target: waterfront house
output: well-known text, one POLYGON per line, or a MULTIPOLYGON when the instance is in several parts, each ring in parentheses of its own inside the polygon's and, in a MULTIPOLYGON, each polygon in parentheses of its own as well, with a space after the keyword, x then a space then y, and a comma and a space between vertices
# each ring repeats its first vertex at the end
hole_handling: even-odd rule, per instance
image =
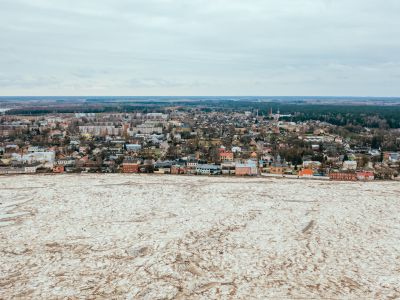
POLYGON ((122 164, 122 169, 123 173, 139 173, 140 160, 139 162, 138 160, 128 157, 130 158, 125 158, 122 164))
POLYGON ((358 171, 360 172, 356 172, 357 179, 361 181, 371 181, 375 179, 374 173, 371 171, 358 171))
POLYGON ((329 177, 331 180, 340 181, 357 181, 357 176, 355 172, 331 172, 329 175, 329 177))
POLYGON ((274 162, 271 163, 270 168, 270 173, 273 174, 281 175, 284 174, 284 173, 288 167, 287 163, 281 159, 282 158, 278 155, 274 161, 274 162))
POLYGON ((300 171, 299 172, 299 176, 302 177, 311 177, 315 174, 314 173, 312 169, 304 169, 300 171))
POLYGON ((196 173, 200 175, 216 175, 221 174, 221 166, 217 165, 207 164, 198 164, 196 168, 196 173))
POLYGON ((250 160, 248 160, 248 161, 244 163, 240 163, 236 164, 235 169, 235 175, 238 176, 255 176, 258 174, 257 167, 256 163, 254 161, 250 160))

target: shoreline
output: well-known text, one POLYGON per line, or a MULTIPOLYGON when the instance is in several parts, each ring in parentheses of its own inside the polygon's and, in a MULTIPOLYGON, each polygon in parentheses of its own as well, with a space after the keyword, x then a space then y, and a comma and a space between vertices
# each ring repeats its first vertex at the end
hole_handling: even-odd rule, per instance
POLYGON ((288 180, 293 181, 297 180, 306 181, 316 181, 338 183, 362 183, 385 182, 399 182, 400 178, 391 180, 386 179, 364 180, 349 181, 343 180, 330 180, 328 176, 312 177, 298 177, 295 175, 277 175, 265 173, 255 176, 246 176, 224 175, 206 175, 184 174, 167 174, 145 173, 86 173, 82 172, 83 173, 37 173, 15 174, 0 174, 0 178, 2 177, 35 176, 70 176, 74 175, 78 176, 93 175, 97 175, 101 176, 108 175, 116 176, 114 175, 130 176, 134 176, 165 177, 182 177, 217 178, 229 178, 234 180, 239 179, 269 179, 288 180))
POLYGON ((399 288, 396 255, 398 247, 400 204, 398 198, 400 187, 398 183, 377 183, 368 184, 349 182, 333 183, 317 181, 288 181, 272 179, 235 177, 231 180, 223 177, 164 176, 98 176, 94 174, 79 174, 83 176, 21 177, 17 180, 13 177, 0 179, 0 225, 2 254, 0 262, 2 272, 0 298, 20 298, 23 293, 27 298, 41 299, 66 297, 95 298, 159 298, 172 299, 184 296, 189 299, 221 298, 235 292, 236 298, 308 298, 383 298, 399 288), (318 284, 324 288, 316 289, 313 284, 318 284))

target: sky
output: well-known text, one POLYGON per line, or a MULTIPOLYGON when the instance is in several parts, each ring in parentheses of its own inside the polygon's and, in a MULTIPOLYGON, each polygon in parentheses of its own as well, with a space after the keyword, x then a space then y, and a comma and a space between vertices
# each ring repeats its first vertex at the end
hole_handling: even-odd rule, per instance
POLYGON ((0 96, 72 95, 228 95, 232 96, 259 95, 384 96, 400 96, 400 0, 166 0, 0 0, 0 96))

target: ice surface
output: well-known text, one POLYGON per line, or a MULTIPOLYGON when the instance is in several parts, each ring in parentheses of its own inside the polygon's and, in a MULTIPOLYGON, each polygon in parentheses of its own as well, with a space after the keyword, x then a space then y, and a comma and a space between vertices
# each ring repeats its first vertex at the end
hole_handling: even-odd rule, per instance
POLYGON ((98 298, 103 299, 207 299, 348 298, 400 298, 400 186, 398 182, 349 183, 274 179, 268 178, 244 178, 128 175, 108 174, 90 175, 77 175, 0 177, 0 299, 98 298))

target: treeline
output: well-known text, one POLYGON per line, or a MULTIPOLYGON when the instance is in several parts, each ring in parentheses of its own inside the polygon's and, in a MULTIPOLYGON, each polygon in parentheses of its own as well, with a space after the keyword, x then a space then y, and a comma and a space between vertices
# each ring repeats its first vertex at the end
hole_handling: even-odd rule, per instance
POLYGON ((330 123, 334 125, 343 126, 349 125, 362 126, 373 128, 400 128, 400 106, 354 105, 333 105, 306 104, 302 103, 294 104, 287 104, 280 102, 265 103, 240 101, 221 101, 210 103, 201 102, 201 106, 206 106, 208 110, 222 110, 226 109, 231 110, 248 110, 253 111, 258 110, 259 115, 268 116, 271 109, 275 113, 279 110, 281 114, 293 115, 288 119, 295 122, 299 121, 316 120, 330 123))
POLYGON ((400 128, 400 106, 356 105, 335 105, 295 103, 271 102, 241 101, 215 100, 193 100, 188 102, 176 101, 165 102, 159 101, 152 102, 144 101, 138 101, 134 103, 99 103, 79 106, 75 105, 43 106, 37 107, 33 106, 9 110, 6 114, 33 115, 37 115, 53 113, 96 113, 119 112, 161 112, 172 106, 176 106, 183 110, 191 108, 198 108, 205 112, 217 111, 221 112, 228 111, 258 111, 259 115, 267 117, 271 110, 275 113, 279 110, 281 114, 292 114, 289 120, 295 122, 299 121, 316 120, 326 122, 340 126, 348 126, 350 125, 384 129, 391 128, 400 128))

